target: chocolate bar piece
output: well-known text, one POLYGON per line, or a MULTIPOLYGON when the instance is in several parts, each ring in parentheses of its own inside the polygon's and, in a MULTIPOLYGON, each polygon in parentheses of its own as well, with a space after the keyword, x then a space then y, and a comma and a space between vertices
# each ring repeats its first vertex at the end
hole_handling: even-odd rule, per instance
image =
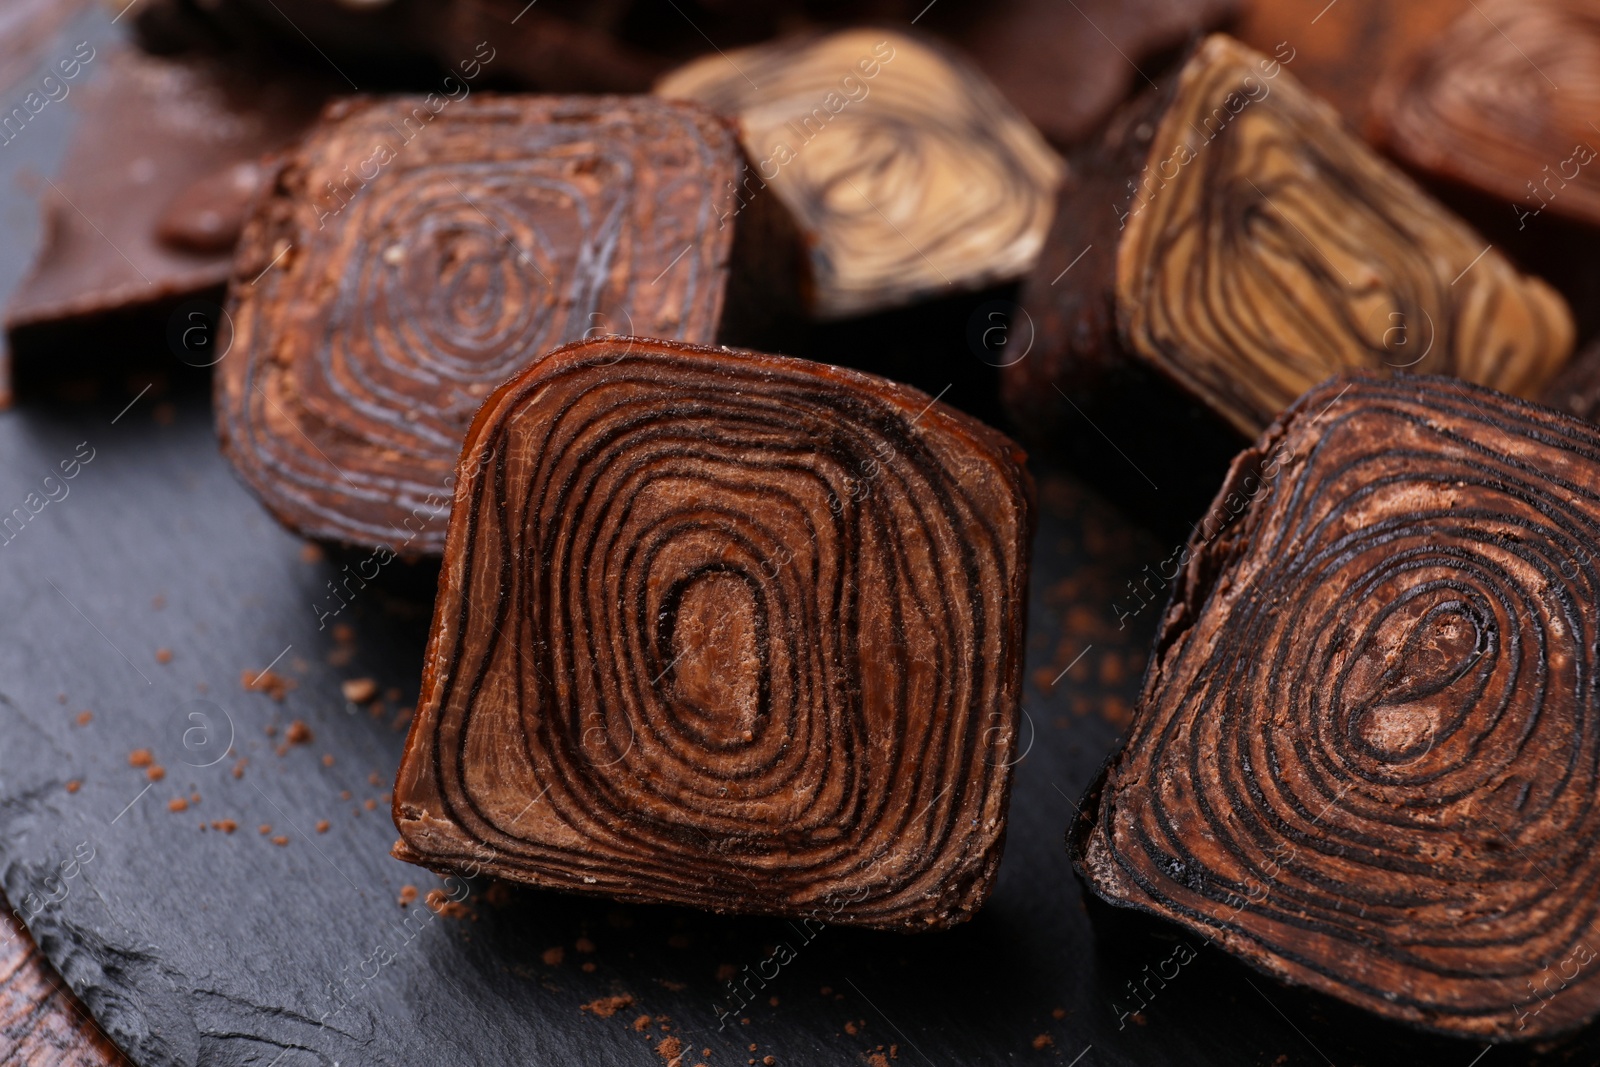
POLYGON ((1075 417, 1068 400, 1091 415, 1115 441, 1161 431, 1150 412, 1193 410, 1240 442, 1257 434, 1302 391, 1344 368, 1453 374, 1523 396, 1536 396, 1571 354, 1574 325, 1564 300, 1544 282, 1520 274, 1486 241, 1344 129, 1333 111, 1298 85, 1284 56, 1262 55, 1221 34, 1202 44, 1164 91, 1137 102, 1112 123, 1079 184, 1065 195, 1045 253, 1020 298, 1038 338, 1032 352, 1003 371, 1004 396, 1018 419, 1044 438, 1075 417))
POLYGON ((1490 194, 1508 222, 1514 217, 1519 231, 1543 214, 1600 226, 1600 135, 1592 121, 1600 109, 1600 89, 1591 78, 1600 28, 1594 6, 1567 0, 1487 0, 1464 12, 1423 53, 1383 82, 1374 100, 1377 135, 1387 150, 1424 173, 1490 194))
POLYGON ((11 353, 20 362, 35 362, 80 348, 84 333, 141 315, 163 324, 166 312, 183 300, 204 294, 220 298, 249 201, 266 178, 261 156, 284 146, 311 122, 329 91, 326 82, 296 74, 268 73, 237 57, 165 59, 122 50, 108 55, 84 44, 72 55, 82 78, 104 63, 97 81, 68 91, 83 93, 84 113, 59 174, 44 191, 44 240, 32 271, 12 297, 4 317, 11 353))
POLYGON ((283 166, 245 231, 232 288, 233 352, 218 366, 215 407, 224 450, 244 479, 281 522, 308 537, 411 556, 436 555, 442 550, 453 474, 468 422, 489 392, 555 347, 583 337, 638 335, 711 342, 718 331, 734 228, 721 222, 740 157, 735 139, 720 119, 692 105, 648 98, 474 95, 345 100, 334 104, 283 166))
POLYGON ((1590 424, 1452 378, 1356 375, 1336 379, 1308 393, 1234 463, 1213 507, 1171 569, 1174 584, 1128 741, 1091 793, 1072 841, 1079 872, 1105 901, 1166 917, 1272 975, 1429 1030, 1490 1041, 1543 1038, 1581 1026, 1600 1011, 1593 949, 1600 941, 1592 888, 1600 877, 1600 732, 1594 680, 1600 661, 1600 431, 1590 424))
POLYGON ((700 59, 662 78, 655 91, 663 97, 694 100, 737 120, 750 165, 738 184, 736 212, 775 195, 793 220, 807 251, 802 284, 808 309, 819 318, 844 318, 1014 279, 1031 267, 1045 237, 1065 164, 970 62, 923 39, 887 31, 860 29, 751 47, 700 59))
POLYGON ((1077 146, 1103 124, 1119 103, 1170 73, 1163 58, 1187 45, 1196 34, 1229 25, 1246 5, 1238 0, 1052 0, 989 0, 981 4, 939 4, 925 10, 917 25, 939 34, 970 54, 999 89, 1048 139, 1064 147, 1077 146))
POLYGON ((395 789, 396 856, 442 871, 476 870, 547 887, 733 912, 822 917, 830 922, 918 931, 965 921, 984 902, 998 867, 1017 732, 1033 489, 1019 450, 1000 434, 906 386, 812 361, 638 339, 585 341, 551 354, 495 393, 476 416, 463 451, 422 690, 395 789))

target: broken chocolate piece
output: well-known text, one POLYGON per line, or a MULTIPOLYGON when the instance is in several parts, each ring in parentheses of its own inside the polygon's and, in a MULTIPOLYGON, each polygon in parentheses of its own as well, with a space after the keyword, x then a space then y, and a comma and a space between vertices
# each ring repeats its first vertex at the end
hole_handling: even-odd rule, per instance
POLYGON ((551 349, 582 337, 638 335, 708 341, 716 338, 734 228, 719 223, 740 156, 725 123, 695 106, 650 98, 474 96, 434 107, 421 96, 335 103, 287 161, 246 229, 232 292, 234 352, 218 366, 215 403, 223 447, 245 480, 282 523, 309 537, 421 557, 442 551, 453 474, 467 424, 488 393, 551 349))
POLYGON ((1420 56, 1385 81, 1373 98, 1378 138, 1391 153, 1428 174, 1482 191, 1507 203, 1502 210, 1516 218, 1520 230, 1543 212, 1600 226, 1600 133, 1592 119, 1600 110, 1600 87, 1591 76, 1600 50, 1600 13, 1590 4, 1564 0, 1485 0, 1463 14, 1420 56))
POLYGON ((1006 437, 906 386, 824 364, 751 352, 622 338, 581 343, 551 354, 489 398, 473 423, 462 457, 422 690, 395 791, 396 856, 442 871, 480 871, 537 885, 731 912, 828 917, 828 922, 919 931, 963 922, 982 905, 997 871, 1016 745, 1033 488, 1020 452, 1006 437))
POLYGON ((1091 134, 1130 93, 1160 81, 1166 72, 1161 58, 1189 43, 1201 31, 1224 27, 1246 6, 1241 0, 1056 0, 989 0, 982 4, 940 4, 925 10, 917 25, 938 33, 971 55, 1000 91, 1047 137, 1061 146, 1074 146, 1091 134))
POLYGON ((739 178, 735 211, 774 194, 792 217, 808 249, 804 287, 808 310, 822 319, 856 315, 1017 278, 1033 265, 1045 236, 1065 164, 969 61, 923 39, 880 30, 849 30, 821 37, 785 41, 706 57, 663 77, 655 91, 663 97, 694 100, 737 120, 751 167, 739 178), (743 74, 758 71, 759 86, 743 74))
POLYGON ((1600 1010, 1600 925, 1591 890, 1600 876, 1600 729, 1594 683, 1600 661, 1600 432, 1590 424, 1455 379, 1361 374, 1335 379, 1303 396, 1234 466, 1183 556, 1128 740, 1090 796, 1072 842, 1079 871, 1101 898, 1176 921, 1272 975, 1433 1031, 1492 1040, 1543 1038, 1582 1025, 1600 1010))
POLYGON ((1304 389, 1345 368, 1446 373, 1534 397, 1568 358, 1573 341, 1573 321, 1562 297, 1540 280, 1521 275, 1481 237, 1344 129, 1331 109, 1303 90, 1280 59, 1255 53, 1223 34, 1205 41, 1164 93, 1151 95, 1116 118, 1082 184, 1066 196, 1042 261, 1025 287, 1021 302, 1039 336, 1033 352, 1004 371, 1005 398, 1020 420, 1041 432, 1062 419, 1063 395, 1086 407, 1151 409, 1151 390, 1172 391, 1243 439, 1256 434, 1304 389))
POLYGON ((183 300, 210 293, 220 301, 244 204, 253 193, 257 158, 286 144, 311 122, 327 93, 326 83, 298 75, 268 74, 237 57, 165 59, 124 51, 91 59, 109 67, 83 88, 85 113, 60 172, 44 192, 44 242, 33 268, 5 309, 11 353, 21 362, 81 346, 81 334, 109 316, 146 313, 158 319, 183 300))

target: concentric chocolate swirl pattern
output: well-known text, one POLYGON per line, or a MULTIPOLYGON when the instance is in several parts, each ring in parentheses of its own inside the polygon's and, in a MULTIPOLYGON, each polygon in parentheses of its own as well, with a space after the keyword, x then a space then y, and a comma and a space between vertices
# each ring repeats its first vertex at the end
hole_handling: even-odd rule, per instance
POLYGON ((1117 265, 1117 306, 1127 344, 1212 404, 1246 437, 1260 432, 1284 406, 1314 384, 1346 368, 1403 369, 1463 377, 1514 394, 1534 397, 1571 353, 1572 319, 1560 295, 1539 280, 1522 276, 1484 240, 1347 132, 1329 107, 1308 94, 1281 66, 1273 79, 1262 73, 1270 61, 1224 35, 1208 39, 1185 66, 1173 102, 1162 117, 1130 202, 1117 265))
POLYGON ((969 62, 917 38, 874 30, 851 30, 823 37, 759 46, 707 57, 668 75, 656 86, 658 95, 696 101, 739 120, 743 140, 756 172, 742 196, 755 196, 769 182, 808 239, 812 310, 821 317, 841 317, 875 311, 958 289, 975 288, 1022 275, 1036 260, 1054 212, 1054 193, 1065 166, 1034 129, 969 62), (740 72, 755 72, 758 88, 740 72))
POLYGON ((1593 124, 1600 113, 1600 8, 1577 0, 1484 0, 1465 12, 1429 49, 1408 66, 1385 79, 1373 98, 1376 132, 1388 150, 1421 169, 1507 199, 1521 228, 1543 212, 1600 225, 1600 133, 1593 124))
POLYGON ((465 449, 421 698, 394 794, 399 856, 442 870, 470 867, 541 885, 734 912, 809 915, 866 926, 923 929, 964 921, 983 901, 998 865, 1015 741, 1032 494, 1020 451, 1001 435, 903 386, 806 361, 632 339, 563 348, 495 395, 478 416, 465 449))
POLYGON ((690 106, 642 98, 474 97, 447 104, 434 119, 419 98, 355 101, 332 109, 286 166, 246 232, 233 290, 234 350, 218 368, 218 416, 224 447, 247 481, 284 523, 310 536, 425 555, 442 551, 453 468, 468 421, 489 392, 546 351, 584 336, 640 334, 710 341, 720 316, 732 229, 718 225, 739 156, 733 136, 716 117, 690 106))
POLYGON ((1578 1026, 1600 1009, 1600 809, 1600 727, 1596 645, 1600 632, 1600 432, 1574 419, 1446 378, 1339 378, 1305 396, 1233 469, 1221 494, 1256 495, 1233 533, 1194 545, 1163 623, 1131 737, 1109 769, 1078 840, 1080 869, 1107 900, 1156 912, 1200 932, 1262 969, 1395 1018, 1450 1033, 1500 1039, 1536 1038, 1578 1026))

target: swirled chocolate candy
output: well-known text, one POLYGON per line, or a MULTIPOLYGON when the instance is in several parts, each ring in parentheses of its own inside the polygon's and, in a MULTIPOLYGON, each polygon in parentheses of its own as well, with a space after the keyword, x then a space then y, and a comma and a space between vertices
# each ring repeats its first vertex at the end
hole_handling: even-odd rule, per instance
POLYGON ((235 349, 218 367, 215 405, 223 447, 243 477, 280 521, 310 537, 417 556, 441 551, 456 459, 471 415, 493 389, 547 351, 583 336, 635 334, 709 342, 717 334, 734 228, 720 221, 739 156, 734 136, 718 118, 692 105, 641 97, 497 97, 478 93, 456 101, 441 96, 354 100, 334 104, 284 166, 249 224, 238 256, 231 302, 235 349))
POLYGON ((1065 197, 1042 261, 1027 283, 1021 301, 1039 335, 1032 352, 1007 370, 1003 389, 1018 418, 1041 430, 1073 417, 1060 393, 1087 408, 1152 410, 1152 393, 1173 393, 1241 438, 1253 437, 1302 391, 1344 368, 1453 374, 1518 395, 1535 396, 1568 357, 1573 343, 1572 317, 1560 295, 1538 279, 1521 275, 1490 244, 1343 128, 1334 112, 1299 86, 1282 56, 1262 55, 1221 34, 1208 38, 1167 86, 1114 119, 1081 183, 1065 197))
POLYGON ((1600 135, 1593 122, 1600 109, 1600 85, 1592 75, 1600 58, 1600 8, 1574 0, 1486 0, 1465 12, 1414 61, 1385 81, 1373 99, 1378 134, 1388 151, 1425 172, 1502 198, 1522 226, 1543 213, 1600 226, 1600 135))
POLYGON ((733 912, 802 916, 878 928, 927 929, 962 922, 981 906, 998 868, 1016 740, 1032 489, 1019 449, 997 432, 903 385, 810 361, 637 339, 584 341, 551 354, 494 394, 476 417, 464 447, 420 700, 395 787, 396 856, 443 871, 473 869, 542 886, 733 912))
POLYGON ((1600 915, 1594 892, 1600 869, 1600 432, 1590 424, 1454 379, 1354 375, 1313 389, 1234 463, 1213 510, 1232 519, 1203 523, 1189 544, 1159 633, 1130 736, 1091 795, 1072 842, 1080 872, 1100 897, 1173 920, 1273 975, 1432 1031, 1495 1040, 1541 1038, 1582 1025, 1600 1010, 1600 915))
POLYGON ((665 97, 695 100, 737 120, 751 166, 739 179, 735 212, 775 195, 796 224, 807 252, 802 283, 810 312, 825 319, 851 316, 1016 278, 1034 263, 1049 225, 1064 165, 1032 127, 969 62, 922 39, 879 30, 853 30, 710 55, 662 78, 655 91, 665 97))

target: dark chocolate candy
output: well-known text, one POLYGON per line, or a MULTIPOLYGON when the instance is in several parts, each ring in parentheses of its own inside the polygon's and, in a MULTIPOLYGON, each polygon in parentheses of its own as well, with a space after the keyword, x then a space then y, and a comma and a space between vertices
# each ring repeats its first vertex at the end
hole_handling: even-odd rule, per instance
POLYGON ((436 555, 442 548, 453 474, 466 427, 486 395, 561 343, 587 337, 633 334, 710 342, 718 331, 734 228, 722 219, 740 156, 725 123, 696 106, 642 97, 513 97, 474 93, 459 100, 401 97, 337 102, 284 164, 245 231, 232 288, 233 352, 217 367, 215 408, 224 450, 248 484, 282 523, 308 536, 407 555, 436 555))
POLYGON ((1033 488, 1020 451, 1004 436, 904 385, 806 360, 635 339, 587 342, 552 353, 493 395, 474 420, 462 458, 421 694, 394 795, 399 857, 443 871, 481 871, 538 885, 731 912, 808 916, 859 926, 919 930, 964 922, 983 904, 998 867, 1016 746, 1033 488))
POLYGON ((1600 431, 1587 423, 1455 379, 1356 375, 1335 379, 1303 396, 1232 468, 1210 511, 1181 556, 1130 735, 1087 802, 1072 842, 1079 871, 1101 898, 1168 918, 1271 974, 1413 1025, 1480 1040, 1539 1039, 1580 1026, 1600 1011, 1600 921, 1592 890, 1600 876, 1600 702, 1595 683, 1600 625, 1600 431))

